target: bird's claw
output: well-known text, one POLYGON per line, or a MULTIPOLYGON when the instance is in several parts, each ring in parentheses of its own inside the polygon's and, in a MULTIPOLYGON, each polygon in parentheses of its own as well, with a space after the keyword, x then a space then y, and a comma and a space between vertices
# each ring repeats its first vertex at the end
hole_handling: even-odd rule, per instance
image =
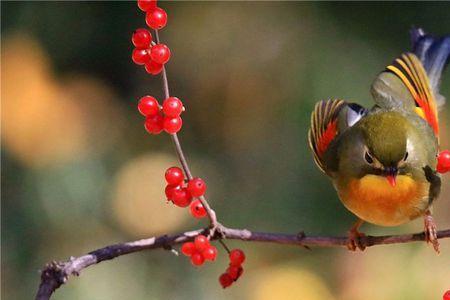
POLYGON ((437 236, 437 228, 435 223, 431 214, 426 214, 424 217, 424 226, 425 240, 427 243, 431 243, 434 249, 437 253, 440 253, 439 244, 439 242, 437 236))
POLYGON ((362 251, 364 251, 366 247, 365 243, 366 235, 356 230, 350 230, 348 235, 347 246, 348 250, 352 251, 356 251, 356 249, 358 249, 362 251))

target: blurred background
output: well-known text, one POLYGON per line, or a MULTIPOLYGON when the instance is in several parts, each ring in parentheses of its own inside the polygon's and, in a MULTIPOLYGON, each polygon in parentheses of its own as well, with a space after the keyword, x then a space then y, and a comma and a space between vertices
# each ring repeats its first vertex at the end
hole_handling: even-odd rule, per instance
MULTIPOLYGON (((195 221, 186 210, 166 204, 163 192, 165 168, 178 164, 168 135, 148 136, 143 127, 143 119, 136 109, 137 99, 147 94, 163 98, 160 77, 152 77, 131 62, 131 34, 134 29, 145 26, 144 15, 133 2, 9 2, 1 1, 2 195, 1 193, 2 299, 32 299, 39 284, 39 270, 47 261, 67 259, 110 244, 166 233, 173 233, 205 226, 206 221, 195 221)), ((194 174, 205 178, 209 186, 207 196, 222 222, 230 227, 244 227, 255 230, 295 233, 301 230, 313 235, 344 235, 355 219, 340 203, 329 181, 314 165, 307 143, 309 117, 315 101, 339 96, 371 107, 370 83, 397 55, 410 48, 408 31, 414 24, 436 34, 450 34, 450 3, 419 3, 197 2, 161 2, 160 6, 168 11, 169 24, 161 33, 162 41, 170 46, 173 56, 167 67, 171 93, 183 100, 187 108, 180 137, 194 174)), ((87 269, 54 294, 54 299, 413 299, 441 299, 444 292, 450 288, 450 240, 441 240, 441 256, 423 243, 373 247, 361 254, 335 248, 307 250, 295 247, 228 241, 229 247, 242 247, 248 256, 243 277, 230 289, 222 290, 216 279, 227 267, 226 255, 220 247, 218 261, 199 268, 192 267, 187 259, 161 250, 128 255, 87 269)), ((450 228, 450 184, 446 174, 441 195, 435 206, 435 217, 440 229, 450 228)), ((388 229, 364 224, 363 231, 374 235, 422 231, 420 219, 403 226, 388 229)), ((450 104, 441 112, 442 148, 449 148, 450 104)), ((450 69, 442 80, 442 94, 450 98, 450 69)))

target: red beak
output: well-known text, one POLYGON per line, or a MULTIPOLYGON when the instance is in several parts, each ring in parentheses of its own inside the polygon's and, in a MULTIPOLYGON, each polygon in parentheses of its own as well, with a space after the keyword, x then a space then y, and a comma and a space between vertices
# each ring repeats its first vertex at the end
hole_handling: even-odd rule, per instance
POLYGON ((389 183, 392 187, 395 187, 396 183, 396 175, 387 175, 386 178, 389 183))

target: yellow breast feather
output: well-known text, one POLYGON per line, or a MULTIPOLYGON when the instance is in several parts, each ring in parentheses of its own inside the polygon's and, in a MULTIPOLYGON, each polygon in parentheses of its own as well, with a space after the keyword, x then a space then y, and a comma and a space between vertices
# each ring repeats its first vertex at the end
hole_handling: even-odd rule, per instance
POLYGON ((388 182, 385 177, 376 175, 367 175, 359 179, 352 179, 344 190, 339 190, 339 195, 345 206, 360 218, 371 223, 384 226, 395 226, 409 221, 421 215, 428 206, 428 199, 429 183, 415 180, 409 176, 405 175, 401 175, 397 176, 397 182, 394 188, 388 182))

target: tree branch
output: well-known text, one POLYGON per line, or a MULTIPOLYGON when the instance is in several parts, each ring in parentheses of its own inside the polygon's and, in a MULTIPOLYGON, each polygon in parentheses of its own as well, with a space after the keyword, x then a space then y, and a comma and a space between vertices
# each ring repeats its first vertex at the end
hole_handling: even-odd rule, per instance
MULTIPOLYGON (((41 282, 35 300, 45 300, 50 299, 55 290, 59 288, 62 284, 66 283, 70 275, 74 275, 78 276, 82 270, 92 265, 124 255, 150 249, 171 249, 171 247, 194 239, 199 234, 205 234, 211 230, 208 228, 176 234, 170 236, 166 235, 124 243, 120 243, 104 247, 79 257, 71 257, 68 261, 48 263, 41 272, 41 282)), ((253 242, 264 242, 307 247, 313 246, 318 247, 346 247, 348 239, 348 237, 339 237, 307 236, 302 232, 295 234, 267 233, 263 232, 255 232, 245 229, 235 229, 229 228, 219 225, 219 233, 215 234, 211 239, 225 238, 253 242)), ((381 245, 413 242, 418 241, 425 241, 425 235, 422 231, 421 233, 397 235, 377 236, 366 236, 361 242, 367 247, 377 245, 381 245)), ((439 239, 450 238, 450 229, 436 232, 439 239)))

